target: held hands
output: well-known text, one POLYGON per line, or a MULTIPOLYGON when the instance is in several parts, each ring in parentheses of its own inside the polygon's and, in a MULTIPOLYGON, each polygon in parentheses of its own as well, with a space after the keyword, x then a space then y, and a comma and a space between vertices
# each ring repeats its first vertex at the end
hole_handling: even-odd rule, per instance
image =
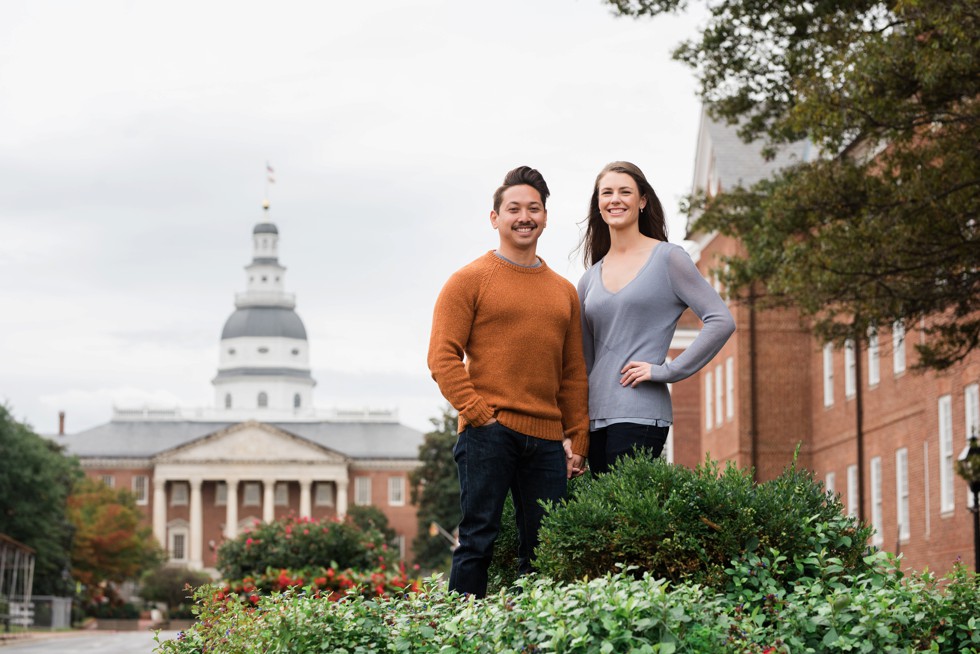
POLYGON ((622 376, 620 382, 623 387, 628 385, 635 388, 640 382, 651 380, 651 370, 652 364, 638 361, 630 361, 621 370, 622 376))
POLYGON ((562 443, 566 456, 566 466, 567 478, 569 479, 583 475, 585 472, 585 460, 583 456, 573 453, 571 447, 571 439, 565 438, 562 443))

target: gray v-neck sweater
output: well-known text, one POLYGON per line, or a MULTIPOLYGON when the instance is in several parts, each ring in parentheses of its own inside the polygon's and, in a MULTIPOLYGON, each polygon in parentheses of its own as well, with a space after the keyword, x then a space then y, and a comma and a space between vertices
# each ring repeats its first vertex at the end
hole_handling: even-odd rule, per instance
POLYGON ((632 280, 617 293, 611 293, 604 287, 601 276, 602 260, 587 270, 577 286, 582 309, 584 351, 589 381, 589 409, 591 428, 596 429, 619 422, 635 422, 665 426, 672 423, 672 409, 667 384, 685 379, 704 367, 720 350, 735 329, 735 323, 726 304, 701 275, 685 250, 676 244, 661 242, 653 250, 649 258, 632 280), (703 328, 690 346, 670 363, 665 362, 678 319, 688 306, 703 321, 703 328), (631 360, 651 363, 651 381, 641 383, 635 388, 620 386, 623 366, 631 360))

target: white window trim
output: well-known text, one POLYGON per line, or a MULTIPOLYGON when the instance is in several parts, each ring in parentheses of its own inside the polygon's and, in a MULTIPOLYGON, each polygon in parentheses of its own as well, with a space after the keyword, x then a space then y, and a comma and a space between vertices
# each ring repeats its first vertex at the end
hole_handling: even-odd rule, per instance
POLYGON ((856 396, 856 371, 855 350, 853 340, 849 339, 845 342, 844 353, 845 385, 845 397, 850 398, 856 396))
POLYGON ((941 501, 940 508, 942 514, 951 513, 955 508, 954 475, 953 467, 954 463, 952 417, 952 399, 950 395, 944 395, 938 399, 938 423, 940 452, 939 457, 940 497, 941 501))
POLYGON ((406 490, 405 478, 401 476, 389 477, 388 482, 388 504, 391 506, 405 506, 405 488, 406 490))
POLYGON ((858 481, 857 468, 856 464, 850 464, 847 468, 847 515, 856 517, 858 514, 858 481))
POLYGON ((825 483, 824 483, 826 492, 832 497, 836 495, 836 473, 831 471, 826 473, 825 478, 825 483))
POLYGON ((316 482, 314 494, 314 506, 335 506, 335 497, 333 484, 330 482, 316 482))
POLYGON ((881 456, 871 457, 870 466, 871 514, 871 525, 875 531, 872 537, 872 543, 880 546, 883 542, 882 482, 881 456))
POLYGON ((187 506, 189 503, 189 483, 182 481, 172 482, 170 497, 170 506, 187 506), (177 492, 179 488, 181 492, 177 492))
POLYGON ((908 448, 899 448, 896 452, 896 517, 900 542, 909 542, 911 532, 909 523, 910 519, 908 467, 908 448))
POLYGON ((896 321, 892 326, 893 367, 893 371, 896 376, 903 373, 906 369, 905 334, 904 324, 900 321, 896 321))
POLYGON ((275 482, 274 491, 274 498, 273 502, 274 506, 289 506, 289 482, 279 481, 275 482))
POLYGON ((880 382, 880 356, 879 339, 877 331, 873 329, 869 329, 868 340, 868 386, 877 386, 880 382))
POLYGON ((715 368, 715 384, 714 391, 716 426, 722 426, 724 422, 723 399, 723 395, 724 391, 723 386, 723 378, 722 365, 719 363, 715 368))
MULTIPOLYGON (((975 435, 980 439, 980 384, 975 383, 964 386, 964 404, 966 444, 969 446, 970 437, 975 435)), ((973 498, 973 494, 967 490, 967 507, 972 509, 974 505, 973 498)))
POLYGON ((167 553, 168 557, 171 562, 185 563, 189 561, 189 549, 190 541, 189 537, 190 533, 189 526, 185 521, 181 520, 167 526, 167 553), (183 537, 183 556, 178 557, 174 556, 176 535, 183 537))
POLYGON ((734 417, 734 360, 732 356, 726 357, 725 365, 726 399, 725 397, 726 418, 731 421, 734 417))
POLYGON ((362 477, 355 477, 355 500, 354 502, 356 506, 366 506, 371 504, 371 493, 372 479, 369 477, 360 476, 362 477))
POLYGON ((242 506, 261 506, 262 502, 262 490, 259 482, 244 482, 242 485, 242 506), (254 490, 255 491, 251 493, 252 497, 250 497, 250 490, 254 490))
POLYGON ((707 431, 711 429, 713 425, 713 412, 712 408, 713 400, 713 375, 711 371, 705 371, 705 392, 704 396, 705 408, 705 430, 707 431))
POLYGON ((823 348, 823 400, 825 408, 833 405, 834 401, 833 374, 833 343, 826 343, 823 348))
POLYGON ((145 475, 135 475, 132 479, 132 491, 137 505, 148 505, 149 501, 149 494, 148 490, 149 486, 149 478, 145 475), (140 486, 139 480, 143 480, 140 486))
POLYGON ((215 506, 227 506, 228 486, 226 482, 222 481, 217 481, 215 487, 215 506))
POLYGON ((115 476, 110 474, 102 474, 100 477, 102 483, 107 487, 111 489, 115 489, 115 476))

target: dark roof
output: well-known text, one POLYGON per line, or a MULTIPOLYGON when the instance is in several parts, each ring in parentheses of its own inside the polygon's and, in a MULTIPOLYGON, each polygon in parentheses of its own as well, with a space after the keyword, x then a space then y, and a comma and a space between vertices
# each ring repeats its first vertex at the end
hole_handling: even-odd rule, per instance
POLYGON ((244 376, 283 376, 297 378, 311 378, 311 374, 309 370, 303 370, 291 368, 277 367, 259 368, 261 367, 241 367, 222 370, 219 370, 216 378, 220 378, 244 376))
MULTIPOLYGON (((52 437, 56 443, 64 445, 69 453, 84 458, 150 458, 160 453, 239 423, 240 421, 218 422, 172 421, 114 421, 74 434, 52 437)), ((399 423, 363 422, 354 423, 317 421, 301 423, 267 423, 280 429, 355 459, 417 459, 419 446, 423 439, 423 433, 399 423)))
POLYGON ((306 330, 302 321, 293 309, 278 307, 258 307, 239 308, 229 317, 224 326, 221 336, 221 340, 242 337, 281 337, 307 340, 306 330))
POLYGON ((278 234, 278 230, 276 225, 272 223, 264 222, 256 224, 253 230, 253 234, 266 233, 274 234, 278 234))

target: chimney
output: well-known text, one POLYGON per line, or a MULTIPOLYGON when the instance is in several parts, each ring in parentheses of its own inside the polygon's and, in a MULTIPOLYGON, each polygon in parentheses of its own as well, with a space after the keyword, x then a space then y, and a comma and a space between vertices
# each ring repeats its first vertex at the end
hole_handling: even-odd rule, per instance
POLYGON ((65 411, 59 411, 58 416, 59 420, 59 424, 58 435, 63 436, 65 435, 65 411))

